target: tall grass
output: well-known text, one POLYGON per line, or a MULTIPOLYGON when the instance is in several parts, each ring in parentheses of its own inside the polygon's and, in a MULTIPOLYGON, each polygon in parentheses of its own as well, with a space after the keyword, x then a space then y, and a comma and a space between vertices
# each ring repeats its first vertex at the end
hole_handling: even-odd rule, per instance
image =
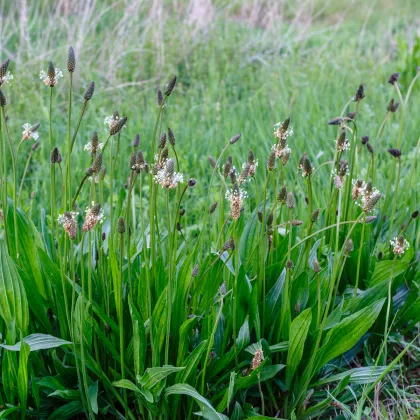
MULTIPOLYGON (((361 419, 375 386, 398 367, 410 375, 411 359, 407 356, 418 338, 414 328, 420 318, 415 250, 419 244, 418 213, 410 199, 405 207, 394 204, 401 194, 402 173, 415 183, 418 146, 411 160, 401 147, 411 97, 418 75, 402 90, 397 73, 390 78, 388 95, 399 97, 399 103, 381 104, 386 122, 377 121, 378 135, 361 142, 365 104, 370 98, 362 85, 350 96, 340 114, 329 122, 328 140, 322 151, 298 147, 294 119, 284 118, 274 128, 261 148, 249 141, 250 132, 223 134, 223 144, 213 157, 200 156, 206 163, 202 172, 185 158, 199 138, 189 143, 170 128, 178 99, 179 79, 172 77, 149 106, 155 106, 155 123, 131 141, 127 132, 138 123, 115 110, 105 121, 107 130, 92 135, 86 127, 90 107, 98 95, 91 83, 80 100, 73 101, 72 82, 76 58, 70 49, 65 80, 69 81, 67 134, 62 141, 54 118, 61 109, 53 102, 61 72, 51 64, 41 76, 49 106, 48 118, 40 123, 49 127, 49 144, 41 146, 49 161, 40 159, 43 166, 50 166, 50 183, 37 193, 40 205, 37 218, 17 205, 17 185, 23 185, 23 202, 30 200, 22 169, 34 151, 25 145, 38 134, 39 126, 28 124, 22 133, 10 130, 7 115, 15 115, 8 99, 16 84, 1 87, 2 215, 0 306, 2 341, 0 403, 5 406, 4 415, 70 418, 74 416, 124 418, 193 418, 198 409, 205 418, 252 418, 258 415, 301 419, 342 414, 361 419), (388 125, 398 121, 399 128, 388 152, 382 137, 388 125), (87 138, 91 139, 82 152, 74 151, 87 138), (362 364, 356 364, 356 355, 364 352, 362 364), (392 347, 395 340, 404 346, 404 350, 392 347)), ((418 400, 404 406, 408 415, 414 413, 418 400)), ((326 124, 328 118, 321 114, 315 127, 326 124)), ((9 63, 4 62, 2 73, 7 74, 9 63)))

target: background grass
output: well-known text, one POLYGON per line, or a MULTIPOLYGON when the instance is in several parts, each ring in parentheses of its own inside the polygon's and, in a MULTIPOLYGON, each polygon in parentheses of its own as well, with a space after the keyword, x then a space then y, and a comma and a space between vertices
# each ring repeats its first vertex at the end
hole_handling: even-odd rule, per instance
MULTIPOLYGON (((419 52, 412 49, 416 45, 416 1, 401 1, 396 5, 388 1, 377 1, 370 5, 362 1, 250 2, 214 2, 198 0, 189 3, 120 1, 60 2, 55 7, 48 2, 4 2, 2 6, 1 35, 2 54, 11 58, 16 79, 9 100, 15 112, 9 114, 11 130, 18 130, 25 121, 48 120, 48 97, 35 69, 45 69, 49 60, 64 70, 68 44, 74 45, 79 66, 75 76, 75 113, 85 88, 92 79, 96 84, 95 100, 91 103, 76 147, 80 150, 94 130, 105 136, 104 118, 115 109, 130 118, 126 136, 130 139, 140 132, 143 147, 148 144, 156 112, 155 92, 171 74, 178 74, 177 97, 168 106, 171 126, 184 150, 181 159, 195 176, 207 165, 205 156, 216 153, 225 140, 237 132, 243 133, 243 140, 234 151, 244 156, 249 147, 256 147, 267 155, 271 142, 272 125, 290 114, 296 135, 293 139, 293 160, 294 164, 304 150, 310 150, 313 156, 333 149, 333 133, 325 122, 338 114, 361 82, 365 84, 367 98, 360 107, 364 134, 374 136, 377 122, 385 113, 384 105, 395 94, 386 82, 390 72, 401 71, 401 90, 407 87, 415 73, 419 52)), ((419 113, 418 91, 416 87, 407 120, 403 152, 407 153, 417 143, 415 117, 419 113)), ((53 117, 60 131, 53 135, 65 137, 67 83, 61 83, 53 117)), ((384 134, 384 147, 392 146, 398 124, 389 124, 384 134)), ((39 173, 32 167, 29 190, 38 190, 39 173)), ((88 156, 78 152, 82 171, 88 163, 88 156)), ((40 129, 41 138, 47 139, 48 127, 45 123, 40 129)))

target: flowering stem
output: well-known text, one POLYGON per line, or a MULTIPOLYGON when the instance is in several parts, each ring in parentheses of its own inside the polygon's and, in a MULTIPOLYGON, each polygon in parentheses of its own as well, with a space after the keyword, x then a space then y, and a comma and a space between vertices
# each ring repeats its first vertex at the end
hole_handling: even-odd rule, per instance
POLYGON ((395 190, 393 196, 393 203, 391 215, 390 220, 390 225, 388 231, 388 243, 391 238, 394 219, 395 214, 396 210, 396 205, 398 197, 398 193, 400 180, 401 168, 401 160, 402 159, 398 158, 398 168, 397 177, 395 185, 395 190))
MULTIPOLYGON (((16 163, 15 157, 13 151, 12 145, 6 119, 5 111, 4 107, 1 107, 2 111, 4 125, 12 162, 12 167, 14 175, 13 201, 14 205, 14 229, 15 239, 16 247, 15 245, 16 256, 17 260, 19 257, 19 243, 18 239, 17 216, 17 202, 16 198, 17 194, 16 163)), ((6 194, 5 192, 6 201, 7 203, 7 181, 5 184, 6 194)), ((5 170, 5 176, 7 180, 7 173, 5 170)))
POLYGON ((72 152, 77 134, 82 120, 87 106, 87 100, 85 100, 79 118, 75 131, 73 134, 71 141, 71 145, 70 152, 72 152))
MULTIPOLYGON (((388 292, 387 307, 385 324, 384 335, 384 340, 386 340, 387 333, 389 321, 389 317, 391 308, 392 296, 392 282, 397 255, 395 255, 393 259, 391 273, 388 284, 388 292)), ((385 345, 384 347, 384 351, 383 360, 386 365, 387 353, 387 346, 385 345)))
POLYGON ((72 191, 71 186, 72 185, 71 180, 71 175, 70 171, 71 165, 71 154, 72 150, 71 133, 71 125, 72 103, 72 95, 73 73, 70 71, 69 98, 68 117, 67 128, 68 152, 66 170, 66 177, 67 181, 66 184, 68 199, 68 204, 70 204, 72 195, 71 192, 72 191))
POLYGON ((168 364, 169 360, 169 354, 170 334, 171 326, 172 304, 172 251, 171 238, 169 232, 171 232, 171 220, 169 208, 169 191, 166 191, 166 209, 167 213, 168 233, 168 259, 169 263, 168 272, 167 295, 167 306, 168 310, 167 315, 166 338, 165 347, 165 364, 168 364))
MULTIPOLYGON (((120 298, 118 319, 119 323, 119 331, 120 353, 121 371, 121 375, 122 379, 125 379, 125 359, 124 336, 124 331, 123 308, 123 259, 124 245, 123 234, 120 234, 120 255, 119 278, 119 283, 120 289, 118 293, 120 298)), ((125 410, 127 409, 127 394, 125 388, 123 391, 124 398, 125 410)))
POLYGON ((82 188, 84 183, 87 180, 88 176, 89 175, 85 175, 80 184, 72 201, 71 208, 73 208, 75 204, 77 198, 82 188))
MULTIPOLYGON (((31 147, 25 166, 23 174, 21 180, 18 193, 18 198, 17 200, 19 205, 20 202, 21 194, 24 182, 27 172, 29 165, 33 152, 32 148, 31 147)), ((1 176, 0 178, 1 180, 1 176)))
POLYGON ((238 221, 235 221, 234 228, 234 237, 236 246, 235 247, 235 270, 234 281, 233 304, 233 335, 234 345, 235 361, 236 369, 238 369, 239 362, 238 361, 237 338, 237 323, 238 301, 238 288, 239 266, 240 268, 239 261, 239 251, 238 228, 238 221))
POLYGON ((359 278, 361 262, 361 258, 363 247, 364 242, 364 238, 366 222, 366 215, 367 214, 363 213, 363 220, 361 237, 359 245, 359 249, 357 267, 355 285, 353 296, 353 300, 352 307, 354 307, 355 302, 357 294, 358 286, 359 282, 359 278))

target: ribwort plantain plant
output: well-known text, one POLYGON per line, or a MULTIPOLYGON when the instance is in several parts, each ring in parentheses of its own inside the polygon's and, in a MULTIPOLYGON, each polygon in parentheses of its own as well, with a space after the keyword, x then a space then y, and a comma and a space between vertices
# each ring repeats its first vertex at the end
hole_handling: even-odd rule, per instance
MULTIPOLYGON (((49 90, 48 122, 24 123, 22 133, 10 129, 5 111, 9 91, 0 90, 0 188, 1 211, 0 244, 0 357, 1 363, 0 416, 58 418, 193 419, 198 411, 206 419, 284 418, 289 419, 329 418, 340 414, 361 420, 368 399, 379 396, 376 385, 404 363, 418 336, 414 326, 420 321, 418 267, 415 253, 420 241, 418 210, 397 205, 403 196, 403 170, 412 182, 416 173, 402 148, 405 113, 416 76, 403 98, 397 73, 388 79, 400 102, 389 103, 375 139, 359 133, 370 91, 361 84, 338 116, 328 122, 332 138, 323 151, 327 158, 322 164, 314 150, 298 150, 290 116, 273 126, 274 145, 269 138, 257 151, 248 132, 225 137, 223 149, 207 159, 203 174, 193 165, 188 166, 188 149, 194 145, 172 127, 173 101, 179 100, 176 75, 158 91, 156 118, 152 131, 134 135, 140 128, 140 121, 115 111, 105 119, 106 134, 82 126, 88 101, 95 102, 93 81, 83 95, 78 121, 73 122, 73 76, 77 74, 76 51, 69 47, 66 76, 51 63, 40 77, 49 90), (27 176, 37 157, 40 167, 50 165, 50 178, 37 193, 44 207, 38 219, 31 217, 35 199, 27 176), (68 83, 67 130, 64 145, 55 120, 65 105, 54 107, 54 91, 59 83, 68 83), (388 120, 400 117, 399 133, 388 150, 382 137, 388 120), (44 142, 42 129, 48 125, 48 145, 44 142), (48 154, 34 154, 39 144, 48 154), (405 349, 394 345, 398 336, 405 349)), ((0 86, 12 80, 8 59, 0 66, 0 86)))

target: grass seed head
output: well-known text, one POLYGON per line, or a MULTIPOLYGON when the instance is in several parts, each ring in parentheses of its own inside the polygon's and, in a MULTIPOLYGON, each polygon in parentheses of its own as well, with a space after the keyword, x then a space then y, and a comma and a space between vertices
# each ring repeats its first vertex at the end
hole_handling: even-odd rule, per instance
POLYGON ((163 103, 163 100, 164 98, 161 90, 159 89, 157 92, 157 103, 158 107, 161 107, 163 103))
POLYGON ((238 134, 234 135, 234 136, 230 138, 229 142, 232 146, 234 144, 240 139, 241 135, 242 134, 238 134))
POLYGON ((391 74, 391 75, 388 80, 388 83, 393 85, 397 82, 398 82, 400 74, 398 72, 391 74))
POLYGON ((208 160, 210 164, 213 169, 216 168, 217 163, 215 159, 210 155, 208 156, 208 160))
POLYGON ((261 364, 263 359, 263 351, 262 349, 258 349, 254 354, 253 358, 251 362, 251 368, 250 366, 251 371, 253 371, 257 369, 261 364))
POLYGON ((165 131, 160 137, 158 143, 158 148, 162 149, 165 148, 166 145, 166 141, 167 137, 165 131))
POLYGON ((70 46, 68 52, 67 64, 67 68, 70 73, 72 73, 75 71, 76 65, 76 60, 74 51, 73 47, 70 46))
POLYGON ((367 149, 370 154, 373 154, 374 152, 373 146, 372 146, 370 142, 369 141, 366 145, 367 149))
POLYGON ((210 206, 209 209, 209 213, 212 214, 214 213, 217 207, 218 202, 217 204, 217 202, 213 202, 210 206))
POLYGON ((192 272, 192 277, 197 277, 199 270, 199 266, 200 265, 196 264, 193 269, 192 272))
POLYGON ((390 148, 389 150, 388 148, 388 153, 395 158, 398 158, 399 159, 401 155, 401 151, 398 149, 394 148, 390 148))
POLYGON ((282 186, 277 196, 277 201, 281 203, 281 204, 285 204, 286 202, 287 194, 287 190, 285 186, 282 186))
POLYGON ((336 117, 334 118, 328 122, 328 125, 341 125, 343 121, 343 118, 341 117, 336 117))
POLYGON ((377 204, 381 197, 381 193, 380 193, 377 191, 373 191, 370 197, 367 198, 364 203, 362 207, 362 208, 365 213, 370 213, 376 205, 377 204))
POLYGON ((272 150, 269 156, 267 163, 267 170, 270 172, 274 171, 276 164, 276 155, 274 150, 272 150))
POLYGON ((58 148, 56 147, 55 146, 51 153, 50 158, 51 164, 55 164, 60 163, 62 162, 62 158, 61 153, 60 153, 58 148))
POLYGON ((7 75, 8 67, 10 63, 10 59, 5 59, 0 66, 0 80, 1 80, 7 75))
POLYGON ((312 223, 315 223, 317 220, 319 216, 320 209, 317 209, 313 210, 313 211, 311 215, 311 219, 312 223))
POLYGON ((89 86, 86 90, 83 96, 84 96, 85 101, 89 101, 92 97, 94 93, 95 85, 96 84, 92 81, 89 86))
POLYGON ((361 84, 360 85, 356 92, 355 97, 354 96, 355 101, 359 102, 363 99, 365 98, 364 86, 365 85, 361 84))
POLYGON ((127 117, 122 117, 115 122, 115 124, 112 124, 110 128, 110 135, 115 135, 119 133, 124 127, 126 122, 127 122, 127 117))
POLYGON ((172 92, 175 87, 177 80, 177 76, 173 76, 169 81, 166 87, 165 94, 166 97, 170 96, 172 92))
POLYGON ((351 238, 349 238, 346 242, 344 246, 344 252, 347 256, 348 255, 352 252, 353 252, 354 248, 354 244, 351 238))
POLYGON ((321 268, 317 259, 316 258, 313 262, 313 263, 312 267, 315 273, 319 273, 321 270, 321 268))
POLYGON ((286 265, 286 269, 291 270, 294 268, 294 264, 292 260, 288 259, 290 260, 287 260, 286 265))
POLYGON ((121 217, 118 219, 117 226, 117 232, 120 234, 124 234, 126 231, 126 226, 125 221, 123 217, 121 217))
POLYGON ((98 153, 92 165, 92 169, 94 173, 98 173, 101 170, 102 166, 103 158, 101 153, 98 153))
POLYGON ((369 141, 369 137, 367 136, 363 136, 361 140, 362 145, 366 145, 369 141))
POLYGON ((32 151, 36 151, 38 148, 40 144, 39 140, 38 142, 35 142, 32 146, 32 151))
POLYGON ((0 88, 0 105, 1 107, 5 107, 7 102, 3 92, 0 88))
POLYGON ((175 146, 176 140, 173 132, 171 128, 169 126, 168 129, 168 137, 169 143, 173 146, 175 146))
POLYGON ((196 184, 196 179, 192 178, 191 177, 188 181, 188 186, 190 187, 194 187, 196 184))
POLYGON ((293 210, 296 206, 295 198, 293 192, 288 192, 287 195, 286 200, 286 204, 289 209, 293 210))
POLYGON ((132 144, 132 146, 134 149, 138 147, 140 142, 140 135, 138 134, 136 134, 132 144))

